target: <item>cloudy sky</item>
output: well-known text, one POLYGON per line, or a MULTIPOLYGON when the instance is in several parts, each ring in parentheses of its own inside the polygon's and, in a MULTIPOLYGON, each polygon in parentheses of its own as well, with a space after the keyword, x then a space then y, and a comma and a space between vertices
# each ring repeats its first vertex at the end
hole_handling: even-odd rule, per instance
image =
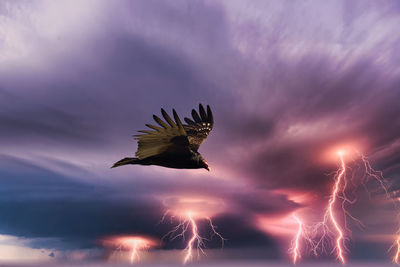
MULTIPOLYGON (((341 166, 336 150, 344 149, 346 165, 353 180, 346 193, 354 203, 345 206, 364 226, 348 218, 346 259, 354 260, 365 259, 390 261, 395 251, 388 251, 396 236, 399 209, 388 198, 378 182, 365 174, 359 152, 366 156, 374 169, 382 171, 390 198, 396 199, 400 184, 400 31, 400 4, 396 1, 196 1, 6 1, 0 1, 0 257, 1 262, 111 260, 113 254, 99 241, 110 236, 137 235, 160 240, 176 223, 173 217, 159 222, 166 211, 175 214, 188 208, 201 212, 198 222, 201 233, 209 239, 210 231, 206 218, 210 216, 225 240, 225 249, 220 251, 221 242, 215 237, 206 243, 210 249, 209 258, 275 259, 290 262, 290 243, 298 231, 294 213, 310 226, 321 220, 334 184, 334 172, 341 166), (169 111, 174 107, 183 118, 200 103, 209 104, 214 111, 215 127, 200 151, 210 164, 211 170, 178 170, 149 166, 127 166, 109 169, 114 162, 136 152, 136 141, 131 137, 164 108, 169 111)), ((150 259, 182 258, 183 240, 165 238, 150 259)), ((330 248, 321 258, 335 261, 335 251, 330 248)), ((337 204, 338 221, 345 223, 337 204)), ((303 258, 313 260, 315 256, 304 254, 303 258)))

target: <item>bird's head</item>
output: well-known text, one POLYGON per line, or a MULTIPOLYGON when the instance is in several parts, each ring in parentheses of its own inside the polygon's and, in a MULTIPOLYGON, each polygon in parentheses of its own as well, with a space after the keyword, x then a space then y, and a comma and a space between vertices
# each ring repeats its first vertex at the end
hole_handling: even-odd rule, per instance
POLYGON ((193 155, 193 160, 196 161, 196 167, 199 168, 203 168, 209 171, 210 171, 209 165, 208 165, 207 161, 203 158, 201 154, 196 151, 197 152, 191 152, 193 153, 192 157, 193 155))

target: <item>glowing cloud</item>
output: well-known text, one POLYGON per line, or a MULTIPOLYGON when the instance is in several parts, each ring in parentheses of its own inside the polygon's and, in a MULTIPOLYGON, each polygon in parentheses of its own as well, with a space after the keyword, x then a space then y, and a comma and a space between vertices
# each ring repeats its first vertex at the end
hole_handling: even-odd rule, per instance
POLYGON ((105 246, 113 248, 118 251, 124 250, 125 251, 130 251, 130 263, 132 264, 136 262, 140 261, 140 251, 147 250, 156 247, 161 244, 154 239, 146 237, 140 236, 113 236, 115 237, 104 238, 101 243, 105 246))
POLYGON ((211 209, 206 209, 216 204, 215 200, 204 199, 198 198, 194 199, 186 198, 167 202, 171 207, 165 213, 161 221, 162 223, 168 215, 171 219, 171 221, 178 217, 178 224, 169 232, 163 238, 169 237, 171 241, 179 237, 184 240, 187 233, 190 237, 185 248, 185 254, 183 262, 185 264, 193 260, 194 254, 193 250, 196 249, 197 253, 197 257, 199 257, 200 253, 205 254, 204 250, 205 246, 205 238, 200 235, 198 223, 201 220, 206 220, 212 232, 212 236, 216 236, 221 239, 222 247, 225 239, 217 231, 210 216, 215 215, 215 210, 211 209), (171 206, 172 202, 176 206, 171 206))
MULTIPOLYGON (((290 251, 292 254, 292 262, 296 263, 301 256, 300 251, 300 239, 304 239, 306 244, 314 255, 318 256, 321 252, 324 253, 328 252, 328 248, 333 247, 332 252, 335 252, 337 258, 343 265, 346 261, 345 254, 347 250, 345 242, 348 237, 347 233, 351 231, 347 225, 347 217, 354 221, 359 225, 363 226, 362 222, 350 214, 346 208, 346 204, 354 204, 357 199, 356 195, 352 200, 347 195, 350 186, 349 183, 356 188, 362 185, 366 188, 366 184, 370 179, 374 179, 379 183, 379 187, 383 190, 388 198, 390 198, 387 187, 387 182, 380 171, 375 171, 371 166, 367 158, 362 154, 357 151, 345 148, 335 150, 335 154, 339 157, 339 167, 334 176, 334 184, 332 185, 330 197, 322 221, 307 227, 302 220, 295 213, 293 217, 298 225, 298 229, 292 241, 292 245, 290 251), (358 156, 359 164, 355 164, 357 168, 348 168, 345 160, 345 156, 353 158, 356 154, 358 156)), ((396 254, 392 260, 398 264, 400 252, 400 237, 395 242, 392 247, 396 247, 396 254)))

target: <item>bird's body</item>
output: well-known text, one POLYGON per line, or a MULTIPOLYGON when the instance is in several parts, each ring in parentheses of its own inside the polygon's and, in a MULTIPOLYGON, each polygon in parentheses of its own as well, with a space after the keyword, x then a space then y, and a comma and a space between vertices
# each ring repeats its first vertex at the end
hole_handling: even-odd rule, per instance
POLYGON ((181 169, 195 169, 200 168, 199 163, 202 159, 199 153, 195 154, 197 153, 191 151, 191 153, 189 154, 176 155, 168 153, 163 153, 159 155, 146 158, 142 159, 136 158, 127 158, 123 159, 124 165, 128 164, 151 165, 155 165, 172 168, 181 169))
POLYGON ((200 116, 193 108, 192 113, 193 120, 185 118, 187 124, 183 125, 174 109, 173 112, 175 122, 171 119, 167 113, 162 109, 161 110, 166 123, 154 114, 153 117, 154 119, 161 127, 148 124, 145 125, 155 131, 144 130, 139 132, 143 133, 134 137, 138 140, 138 148, 135 158, 125 158, 115 163, 112 167, 116 167, 129 164, 148 165, 156 165, 170 168, 185 169, 193 169, 204 168, 209 170, 208 164, 197 150, 202 142, 206 139, 213 126, 213 116, 209 105, 206 112, 200 103, 199 108, 200 116))

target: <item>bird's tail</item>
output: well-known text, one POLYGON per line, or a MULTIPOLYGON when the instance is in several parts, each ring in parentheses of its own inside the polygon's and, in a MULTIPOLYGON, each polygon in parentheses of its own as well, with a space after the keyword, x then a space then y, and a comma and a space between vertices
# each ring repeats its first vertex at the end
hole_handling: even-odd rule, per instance
POLYGON ((127 157, 123 159, 122 159, 115 163, 114 164, 111 168, 119 167, 120 166, 131 164, 138 164, 139 161, 141 161, 137 158, 131 158, 127 157))

